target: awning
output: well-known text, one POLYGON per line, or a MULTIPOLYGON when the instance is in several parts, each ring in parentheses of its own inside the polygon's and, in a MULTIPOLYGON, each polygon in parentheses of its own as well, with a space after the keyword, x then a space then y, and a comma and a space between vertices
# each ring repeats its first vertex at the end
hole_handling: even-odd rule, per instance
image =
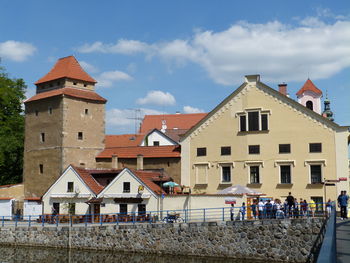
POLYGON ((91 204, 101 204, 103 200, 103 198, 93 198, 89 200, 84 203, 91 204))

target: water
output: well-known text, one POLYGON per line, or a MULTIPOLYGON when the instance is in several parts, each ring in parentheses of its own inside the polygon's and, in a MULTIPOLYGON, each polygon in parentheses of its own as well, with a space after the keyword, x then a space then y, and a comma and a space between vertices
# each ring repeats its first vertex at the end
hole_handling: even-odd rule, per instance
MULTIPOLYGON (((0 263, 29 263, 33 262, 38 263, 57 263, 61 262, 78 263, 84 262, 89 263, 103 262, 108 263, 166 263, 176 262, 187 263, 245 263, 252 262, 252 260, 246 260, 199 257, 192 257, 168 255, 153 255, 137 253, 127 253, 104 251, 82 250, 55 249, 51 248, 23 247, 0 246, 0 263)), ((263 263, 267 261, 254 261, 254 263, 263 263)))

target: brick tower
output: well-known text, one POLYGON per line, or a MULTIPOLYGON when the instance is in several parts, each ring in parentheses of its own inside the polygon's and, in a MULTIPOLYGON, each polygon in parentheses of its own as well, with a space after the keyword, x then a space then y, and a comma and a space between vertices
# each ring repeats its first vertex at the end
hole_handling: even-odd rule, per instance
POLYGON ((25 139, 24 162, 24 191, 26 197, 40 197, 61 174, 64 169, 70 164, 80 166, 95 167, 95 156, 104 148, 105 126, 105 106, 106 100, 93 91, 96 81, 82 69, 75 57, 70 56, 59 59, 49 73, 36 82, 36 95, 25 101, 25 139))

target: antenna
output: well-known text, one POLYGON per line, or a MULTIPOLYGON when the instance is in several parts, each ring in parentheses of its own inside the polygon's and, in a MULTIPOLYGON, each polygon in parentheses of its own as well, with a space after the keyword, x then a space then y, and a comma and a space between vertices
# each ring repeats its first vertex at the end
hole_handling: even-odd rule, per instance
POLYGON ((138 132, 138 126, 137 128, 138 121, 142 121, 141 114, 141 109, 137 108, 138 109, 128 109, 134 111, 134 117, 130 118, 126 118, 129 119, 134 120, 135 130, 135 134, 134 132, 135 136, 138 132))

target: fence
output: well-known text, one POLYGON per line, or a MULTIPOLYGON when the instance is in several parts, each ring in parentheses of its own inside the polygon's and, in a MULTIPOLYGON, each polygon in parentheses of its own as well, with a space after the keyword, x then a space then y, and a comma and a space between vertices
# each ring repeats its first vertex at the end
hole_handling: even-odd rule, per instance
MULTIPOLYGON (((318 216, 324 216, 324 211, 307 207, 307 209, 299 209, 299 207, 281 207, 277 209, 273 206, 270 207, 266 206, 261 210, 256 206, 256 213, 246 214, 246 207, 232 207, 210 208, 194 209, 172 210, 150 211, 123 213, 95 214, 69 215, 57 215, 45 214, 38 216, 15 216, 11 217, 5 216, 0 216, 0 227, 11 226, 38 226, 81 225, 83 226, 127 223, 131 224, 140 223, 157 223, 161 222, 166 223, 198 222, 239 220, 272 219, 295 218, 300 218, 318 216)), ((323 203, 319 203, 314 207, 323 207, 323 203)))

